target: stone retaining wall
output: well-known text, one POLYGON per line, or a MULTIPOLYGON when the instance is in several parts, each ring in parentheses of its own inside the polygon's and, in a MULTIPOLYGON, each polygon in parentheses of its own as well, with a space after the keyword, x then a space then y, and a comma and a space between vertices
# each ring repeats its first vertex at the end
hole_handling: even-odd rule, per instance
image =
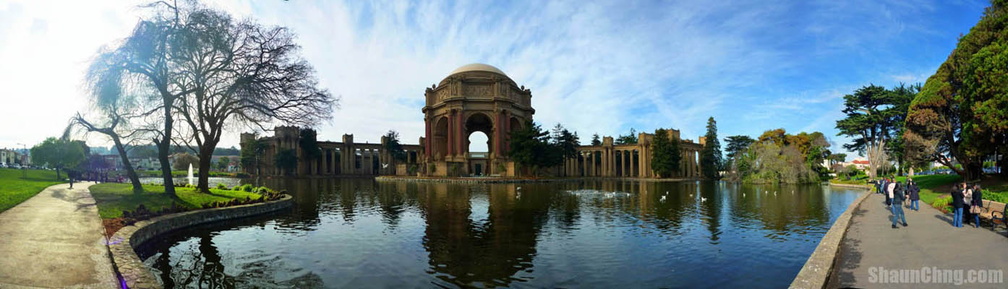
POLYGON ((789 287, 790 288, 825 288, 835 263, 835 259, 843 239, 850 224, 853 212, 859 207, 863 200, 872 194, 870 186, 839 184, 830 184, 834 186, 863 188, 861 189, 870 190, 864 194, 849 205, 847 209, 842 213, 823 237, 818 245, 789 287))
POLYGON ((125 285, 131 288, 163 288, 158 279, 144 264, 134 250, 149 240, 172 231, 192 226, 203 224, 247 217, 279 211, 291 207, 293 203, 291 195, 285 195, 279 200, 262 203, 244 205, 232 207, 208 209, 172 214, 138 222, 131 226, 124 227, 115 233, 109 241, 109 249, 113 260, 113 264, 124 280, 125 285))

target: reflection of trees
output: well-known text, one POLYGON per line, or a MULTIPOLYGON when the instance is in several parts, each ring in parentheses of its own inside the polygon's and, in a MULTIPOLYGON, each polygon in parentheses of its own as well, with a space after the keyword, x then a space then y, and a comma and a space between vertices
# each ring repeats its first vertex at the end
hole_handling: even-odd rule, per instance
POLYGON ((469 186, 442 184, 421 184, 418 204, 427 221, 427 228, 423 244, 429 252, 431 269, 440 274, 441 279, 458 285, 471 286, 480 284, 506 286, 512 281, 512 275, 532 267, 532 259, 535 255, 536 240, 539 232, 547 220, 551 193, 537 190, 532 186, 525 186, 519 199, 515 185, 489 185, 488 222, 477 226, 470 219, 472 190, 480 192, 488 188, 484 186, 469 186))
POLYGON ((706 216, 705 222, 707 228, 710 233, 710 238, 711 242, 716 242, 720 239, 721 229, 721 211, 723 206, 723 202, 718 190, 720 182, 705 181, 697 185, 696 193, 707 200, 699 203, 702 208, 701 212, 706 216))
POLYGON ((381 183, 377 184, 377 203, 382 215, 383 223, 387 224, 392 229, 398 226, 399 221, 402 214, 405 210, 404 205, 405 203, 404 198, 401 192, 405 191, 405 186, 400 186, 405 183, 398 182, 396 183, 381 183))
POLYGON ((203 232, 191 239, 199 239, 196 243, 189 246, 196 245, 196 249, 191 248, 184 250, 182 255, 177 257, 172 260, 169 248, 164 249, 154 262, 153 267, 160 271, 160 276, 165 288, 183 287, 188 288, 236 288, 234 277, 225 275, 221 257, 217 249, 212 243, 210 232, 203 232))
MULTIPOLYGON (((282 271, 281 264, 276 263, 276 259, 264 258, 252 258, 252 263, 241 263, 236 260, 227 260, 230 266, 239 268, 230 270, 240 272, 238 276, 226 275, 225 270, 225 260, 213 242, 213 238, 217 235, 206 230, 200 230, 195 236, 184 240, 177 237, 173 237, 167 240, 168 244, 188 245, 188 248, 176 248, 183 254, 175 256, 170 254, 171 250, 169 246, 157 246, 164 249, 153 253, 156 259, 151 263, 151 267, 159 272, 158 276, 162 281, 165 288, 234 288, 273 287, 322 288, 324 284, 320 276, 314 273, 307 273, 282 282, 273 281, 273 273, 282 271)), ((252 250, 252 256, 262 255, 261 250, 252 250)))
POLYGON ((733 207, 729 212, 733 221, 739 224, 748 225, 758 222, 764 229, 771 230, 781 233, 787 233, 792 232, 802 234, 806 228, 827 226, 829 222, 829 213, 822 187, 818 185, 732 185, 731 194, 736 200, 733 207), (776 197, 773 192, 777 192, 776 197), (746 196, 742 197, 743 192, 746 196))

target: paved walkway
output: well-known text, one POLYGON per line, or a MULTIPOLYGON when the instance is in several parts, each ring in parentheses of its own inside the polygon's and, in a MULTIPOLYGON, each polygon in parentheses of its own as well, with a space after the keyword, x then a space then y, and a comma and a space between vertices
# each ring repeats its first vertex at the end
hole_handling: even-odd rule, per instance
MULTIPOLYGON (((962 228, 951 227, 952 215, 946 215, 922 202, 920 211, 904 210, 909 227, 891 228, 891 214, 884 204, 884 195, 873 194, 864 200, 853 213, 850 226, 842 242, 835 269, 827 288, 939 288, 956 287, 954 283, 939 284, 920 282, 908 284, 904 283, 899 284, 883 283, 882 273, 894 274, 892 270, 913 270, 922 274, 931 274, 921 268, 962 269, 961 278, 963 288, 1008 288, 1008 262, 1008 240, 1003 229, 997 232, 991 231, 990 227, 973 228, 971 224, 962 228), (1000 270, 1002 283, 990 284, 967 283, 970 270, 1000 270)), ((974 271, 978 279, 989 272, 974 271)))
POLYGON ((69 189, 67 184, 60 184, 49 187, 30 199, 0 214, 0 288, 38 287, 79 288, 117 288, 118 286, 105 243, 104 230, 94 200, 87 189, 93 183, 76 183, 73 189, 69 189))

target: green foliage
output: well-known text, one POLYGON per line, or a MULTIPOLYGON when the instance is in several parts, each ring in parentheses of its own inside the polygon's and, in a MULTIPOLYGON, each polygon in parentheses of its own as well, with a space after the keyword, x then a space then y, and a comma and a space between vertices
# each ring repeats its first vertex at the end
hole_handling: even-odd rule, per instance
POLYGON ((596 133, 594 134, 593 135, 591 141, 591 146, 598 146, 602 145, 602 142, 599 135, 596 133))
POLYGON ((843 145, 845 149, 858 152, 872 160, 872 170, 877 169, 876 164, 889 162, 888 156, 894 157, 896 161, 903 163, 904 152, 903 128, 910 102, 914 95, 921 89, 921 85, 913 85, 909 86, 901 84, 893 89, 887 89, 881 86, 869 85, 858 89, 852 94, 844 96, 845 106, 843 110, 847 117, 837 121, 836 127, 839 131, 838 135, 851 137, 852 142, 843 145))
POLYGON ((51 168, 56 169, 56 179, 61 179, 60 174, 61 169, 76 167, 81 162, 86 158, 86 145, 81 141, 72 141, 62 138, 49 137, 42 143, 31 148, 30 152, 32 161, 36 164, 44 164, 51 168))
POLYGON ((219 184, 215 187, 218 189, 224 190, 228 189, 226 185, 222 183, 217 183, 219 184))
POLYGON ((237 191, 252 192, 254 188, 251 184, 245 184, 243 185, 237 185, 231 189, 237 191))
POLYGON ((312 129, 308 128, 304 128, 300 130, 299 137, 299 146, 306 161, 314 160, 320 158, 322 153, 317 141, 317 133, 312 129))
POLYGON ((1008 55, 1008 11, 1002 1, 995 1, 969 33, 959 38, 957 46, 929 79, 911 104, 906 123, 906 154, 917 162, 937 161, 950 167, 956 162, 963 165, 963 169, 953 169, 970 180, 978 180, 982 172, 982 159, 996 151, 1004 152, 1008 144, 1008 94, 1008 55))
POLYGON ((267 144, 257 138, 258 137, 253 136, 252 140, 241 145, 240 162, 245 171, 251 173, 258 173, 252 168, 258 168, 261 156, 267 147, 267 144))
POLYGON ((101 217, 106 219, 122 217, 124 211, 134 210, 141 205, 151 211, 159 211, 170 207, 176 204, 192 209, 202 208, 207 204, 218 202, 226 202, 238 199, 258 199, 262 195, 243 191, 230 190, 215 188, 211 189, 209 194, 198 192, 194 187, 184 187, 176 188, 176 197, 164 192, 166 187, 158 185, 143 185, 144 191, 140 193, 133 193, 132 189, 128 184, 110 183, 91 185, 90 190, 96 202, 101 217))
POLYGON ((739 154, 747 149, 755 140, 748 136, 744 135, 737 135, 733 136, 725 137, 726 147, 725 151, 728 159, 733 159, 739 154))
POLYGON ((223 156, 218 159, 217 165, 217 169, 220 171, 226 171, 230 165, 231 160, 227 157, 223 156))
POLYGON ((394 160, 401 162, 405 162, 407 158, 407 154, 400 143, 398 131, 390 130, 384 136, 385 141, 383 145, 386 150, 387 150, 394 160))
POLYGON ((631 128, 628 134, 626 135, 621 135, 613 142, 617 145, 628 144, 637 144, 638 142, 637 133, 634 128, 631 128))
POLYGON ((652 144, 652 154, 651 165, 653 170, 661 177, 671 177, 679 171, 682 156, 679 150, 679 140, 674 138, 669 138, 669 131, 664 129, 657 129, 654 133, 654 138, 652 144))
POLYGON ((195 167, 198 167, 199 158, 194 155, 187 153, 179 153, 174 155, 173 170, 177 170, 188 171, 189 166, 192 165, 195 167))
POLYGON ((561 164, 563 159, 563 151, 561 147, 552 142, 547 132, 543 131, 539 125, 530 121, 520 129, 515 130, 511 132, 511 142, 509 156, 518 164, 524 167, 528 167, 532 169, 533 174, 538 175, 540 169, 561 164))
POLYGON ((275 155, 274 160, 275 166, 283 171, 285 175, 289 175, 295 170, 297 166, 298 160, 296 153, 293 149, 282 149, 275 155))
POLYGON ((705 135, 705 143, 700 155, 700 165, 702 169, 702 175, 707 179, 717 180, 721 177, 719 173, 723 164, 720 142, 717 136, 717 131, 716 122, 713 117, 709 117, 707 125, 707 131, 705 135))
POLYGON ((563 158, 572 158, 577 156, 577 148, 581 142, 578 135, 568 130, 558 123, 553 129, 551 137, 550 144, 558 148, 560 157, 558 161, 553 165, 558 165, 562 162, 563 158))
POLYGON ((819 158, 814 155, 820 154, 829 145, 819 131, 809 134, 804 132, 797 135, 789 135, 782 129, 768 130, 759 137, 759 141, 751 145, 743 152, 737 155, 736 171, 730 175, 730 179, 751 183, 808 183, 820 181, 821 176, 815 167, 820 165, 809 162, 819 158))
POLYGON ((42 170, 28 170, 24 172, 21 170, 0 168, 0 213, 34 196, 49 186, 61 183, 60 181, 54 181, 56 174, 54 171, 42 170), (26 172, 28 178, 22 178, 26 172))

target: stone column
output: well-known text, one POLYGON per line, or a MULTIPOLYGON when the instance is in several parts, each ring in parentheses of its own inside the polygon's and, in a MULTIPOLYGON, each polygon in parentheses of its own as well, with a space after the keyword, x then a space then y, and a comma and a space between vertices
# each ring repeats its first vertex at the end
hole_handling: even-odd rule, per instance
POLYGON ((460 110, 460 112, 456 114, 457 132, 458 136, 456 140, 456 144, 457 146, 456 151, 458 155, 463 156, 466 152, 468 148, 465 145, 466 141, 465 126, 463 118, 463 114, 460 110))
POLYGON ((431 147, 432 131, 431 127, 432 125, 432 121, 429 117, 425 117, 425 136, 423 145, 425 150, 425 156, 428 160, 432 158, 431 157, 432 145, 431 147))
POLYGON ((445 157, 450 156, 454 154, 454 111, 450 109, 447 117, 448 125, 447 123, 446 142, 446 147, 447 151, 445 157))

